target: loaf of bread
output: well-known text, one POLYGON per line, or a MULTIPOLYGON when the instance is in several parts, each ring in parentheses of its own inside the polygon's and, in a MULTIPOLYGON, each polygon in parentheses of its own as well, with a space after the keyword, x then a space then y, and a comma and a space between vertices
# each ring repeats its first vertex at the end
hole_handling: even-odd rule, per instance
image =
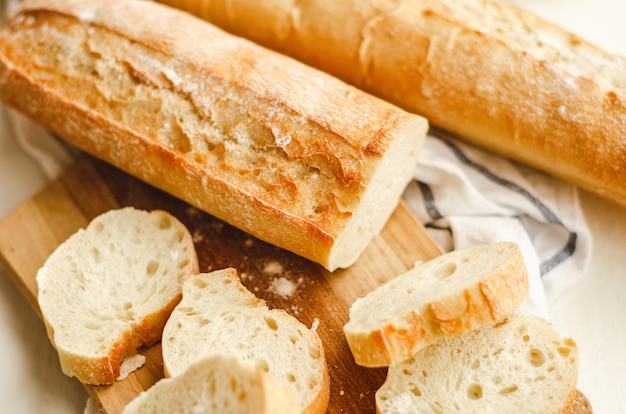
POLYGON ((170 414, 174 413, 259 414, 300 414, 301 410, 296 397, 290 389, 279 383, 272 376, 233 356, 218 355, 198 361, 190 366, 185 372, 175 377, 163 379, 131 401, 123 410, 123 414, 170 414))
POLYGON ((573 339, 560 337, 548 322, 530 314, 519 311, 513 311, 499 322, 452 338, 441 339, 410 358, 389 368, 386 381, 376 393, 377 412, 381 414, 404 414, 408 412, 435 413, 463 412, 468 413, 508 413, 553 414, 568 413, 578 394, 576 384, 578 373, 578 351, 573 339))
POLYGON ((77 377, 83 384, 112 384, 120 374, 120 366, 124 359, 134 354, 143 344, 148 346, 160 341, 164 326, 172 311, 181 299, 183 280, 191 274, 198 272, 198 261, 192 238, 185 226, 168 212, 157 210, 149 212, 128 207, 107 212, 93 219, 88 226, 72 235, 51 254, 37 273, 38 301, 48 335, 59 356, 61 368, 66 375, 77 377))
POLYGON ((223 354, 237 357, 274 377, 277 381, 290 389, 297 396, 299 407, 303 413, 325 413, 328 407, 330 388, 324 348, 316 331, 308 328, 292 316, 281 309, 269 309, 264 301, 258 298, 244 287, 234 269, 229 268, 197 275, 188 279, 183 286, 183 297, 180 303, 174 310, 164 329, 162 347, 165 376, 172 377, 180 375, 199 360, 223 354))
POLYGON ((426 118, 434 125, 452 132, 479 146, 538 168, 622 204, 626 204, 626 146, 623 139, 626 122, 626 58, 609 53, 569 32, 522 9, 499 0, 314 0, 299 2, 276 0, 159 0, 195 13, 227 30, 294 57, 426 118))
POLYGON ((388 366, 406 359, 438 339, 455 336, 501 319, 522 302, 528 294, 529 288, 528 274, 519 246, 509 241, 488 245, 477 245, 448 253, 426 262, 418 264, 413 268, 372 291, 352 304, 349 313, 349 320, 344 327, 345 336, 357 364, 371 367, 388 366))
POLYGON ((409 113, 294 60, 227 33, 187 13, 149 1, 103 0, 26 0, 0 31, 0 99, 76 146, 120 168, 261 239, 319 263, 330 270, 351 265, 390 216, 412 174, 428 125, 425 119, 409 113))

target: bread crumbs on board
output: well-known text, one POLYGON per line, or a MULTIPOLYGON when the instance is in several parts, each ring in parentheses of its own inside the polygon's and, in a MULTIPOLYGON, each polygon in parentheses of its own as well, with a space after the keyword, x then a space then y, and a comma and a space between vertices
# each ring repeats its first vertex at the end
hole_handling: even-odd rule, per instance
POLYGON ((316 316, 313 321, 311 325, 310 329, 314 331, 317 330, 318 327, 320 323, 319 319, 316 316))
POLYGON ((286 298, 292 296, 296 289, 296 283, 284 277, 280 277, 275 279, 270 282, 270 290, 275 293, 281 296, 286 298))
POLYGON ((275 275, 280 274, 284 272, 284 268, 282 264, 280 262, 276 261, 268 261, 270 262, 266 263, 263 269, 263 272, 267 274, 271 274, 275 275))

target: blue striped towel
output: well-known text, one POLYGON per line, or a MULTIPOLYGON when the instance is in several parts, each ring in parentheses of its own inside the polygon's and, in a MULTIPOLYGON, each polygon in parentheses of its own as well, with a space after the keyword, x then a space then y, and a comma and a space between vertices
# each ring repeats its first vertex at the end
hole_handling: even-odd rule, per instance
POLYGON ((486 152, 457 140, 453 135, 432 129, 426 140, 412 181, 407 188, 404 198, 408 206, 443 250, 448 251, 480 243, 485 244, 503 241, 514 241, 520 245, 529 271, 531 291, 521 308, 545 318, 549 318, 549 304, 581 278, 589 261, 592 241, 580 204, 577 186, 486 152))

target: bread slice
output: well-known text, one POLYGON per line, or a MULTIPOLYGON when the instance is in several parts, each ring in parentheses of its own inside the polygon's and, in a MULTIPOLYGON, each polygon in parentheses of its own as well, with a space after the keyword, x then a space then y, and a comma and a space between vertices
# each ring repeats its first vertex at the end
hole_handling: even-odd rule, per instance
POLYGON ((467 413, 535 413, 540 414, 567 413, 577 394, 576 385, 578 373, 578 353, 576 345, 572 339, 560 337, 548 322, 531 314, 515 310, 497 323, 451 338, 442 339, 422 350, 414 356, 389 368, 387 379, 376 394, 376 406, 379 414, 397 414, 409 412, 434 413, 462 412, 467 413))
POLYGON ((253 295, 240 281, 236 271, 230 268, 207 273, 199 274, 187 280, 183 287, 183 298, 173 312, 164 329, 162 347, 165 376, 178 376, 199 360, 219 354, 233 355, 271 375, 294 392, 304 413, 323 413, 327 409, 329 397, 329 380, 324 349, 316 331, 309 329, 296 319, 281 309, 269 309, 264 301, 253 295))
POLYGON ((428 125, 427 121, 292 59, 231 35, 186 13, 149 1, 105 0, 25 0, 0 31, 0 99, 74 145, 256 237, 318 263, 330 270, 351 266, 390 217, 412 175, 428 125))
POLYGON ((272 376, 234 356, 218 355, 198 361, 193 364, 183 373, 175 377, 162 379, 153 386, 139 395, 124 408, 123 414, 219 413, 224 414, 297 414, 301 412, 297 398, 289 388, 275 380, 272 376))
POLYGON ((133 355, 140 346, 152 344, 160 340, 165 322, 181 297, 183 278, 198 271, 198 261, 191 235, 183 224, 169 213, 158 210, 149 212, 127 207, 109 211, 93 219, 88 226, 72 235, 53 252, 37 273, 38 301, 49 338, 58 352, 61 368, 66 375, 77 377, 81 382, 91 384, 112 384, 120 373, 120 365, 126 357, 133 355))
POLYGON ((387 366, 409 357, 438 338, 458 335, 501 318, 522 302, 528 293, 529 287, 527 271, 519 246, 511 241, 487 245, 478 245, 451 252, 424 263, 418 264, 412 269, 381 286, 353 303, 349 313, 349 320, 344 326, 344 333, 356 362, 361 365, 370 367, 387 366))

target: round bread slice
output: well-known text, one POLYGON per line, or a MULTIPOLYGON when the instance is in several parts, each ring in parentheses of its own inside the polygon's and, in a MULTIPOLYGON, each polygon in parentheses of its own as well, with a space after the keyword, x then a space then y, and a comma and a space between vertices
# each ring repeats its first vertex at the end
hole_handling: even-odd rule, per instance
POLYGON ((318 334, 281 309, 269 309, 264 301, 258 298, 243 285, 234 269, 228 268, 193 276, 184 283, 182 300, 172 313, 163 332, 162 349, 165 375, 171 377, 179 375, 199 360, 219 354, 235 356, 271 375, 294 392, 297 397, 303 413, 326 413, 329 399, 329 378, 323 346, 318 334))
POLYGON ((301 411, 296 397, 290 389, 276 381, 272 376, 233 356, 218 355, 198 361, 190 366, 186 371, 176 377, 164 378, 132 400, 123 410, 123 414, 143 414, 147 413, 158 414, 185 413, 258 414, 299 414, 301 411))
POLYGON ((356 363, 363 366, 372 367, 388 366, 406 359, 438 338, 455 336, 500 319, 521 303, 528 294, 529 286, 527 270, 519 245, 509 242, 503 242, 487 245, 477 245, 445 254, 427 262, 419 264, 407 272, 395 278, 355 301, 350 308, 349 320, 344 326, 344 333, 356 363))
POLYGON ((37 273, 38 301, 49 338, 58 352, 61 368, 66 375, 77 377, 81 382, 91 384, 112 384, 120 374, 120 366, 125 358, 135 354, 139 346, 152 344, 160 340, 165 323, 171 312, 180 300, 184 278, 199 271, 197 256, 191 235, 185 226, 168 212, 158 210, 149 212, 127 207, 109 211, 93 219, 86 228, 78 230, 54 251, 37 273))
POLYGON ((547 321, 531 314, 515 310, 498 322, 456 337, 439 340, 408 359, 389 368, 386 381, 376 393, 376 406, 379 414, 403 414, 409 412, 432 413, 517 413, 540 414, 567 413, 578 394, 576 387, 578 372, 578 349, 571 338, 561 338, 547 321))

